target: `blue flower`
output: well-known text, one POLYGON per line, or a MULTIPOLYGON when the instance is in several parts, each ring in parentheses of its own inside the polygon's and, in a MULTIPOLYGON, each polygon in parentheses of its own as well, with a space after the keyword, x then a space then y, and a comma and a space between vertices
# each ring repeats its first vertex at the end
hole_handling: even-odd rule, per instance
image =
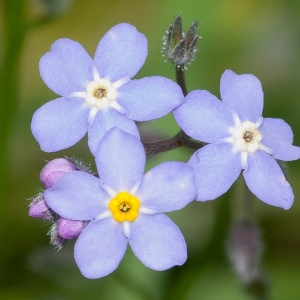
POLYGON ((83 275, 89 278, 100 278, 114 271, 119 264, 125 253, 128 242, 134 253, 146 266, 155 270, 164 270, 176 265, 180 265, 184 263, 187 257, 185 241, 178 227, 163 213, 180 209, 194 199, 196 192, 192 167, 187 164, 179 162, 166 162, 157 166, 143 175, 146 158, 142 144, 136 137, 117 128, 113 128, 105 135, 100 143, 95 157, 100 179, 85 172, 77 171, 69 172, 57 180, 52 189, 46 189, 44 196, 47 203, 58 215, 70 220, 90 221, 80 235, 75 245, 74 253, 76 262, 83 275))
POLYGON ((31 128, 34 136, 40 145, 43 151, 50 152, 62 150, 75 144, 88 132, 90 150, 95 154, 98 144, 106 132, 113 127, 119 127, 139 138, 139 133, 134 121, 146 121, 164 116, 183 102, 183 95, 179 86, 171 80, 160 76, 147 77, 139 80, 131 80, 143 65, 147 55, 147 41, 145 36, 136 30, 133 25, 123 23, 115 26, 106 33, 99 43, 93 60, 79 43, 68 39, 59 39, 51 46, 51 50, 40 59, 40 75, 49 88, 62 97, 49 102, 38 109, 33 116, 31 128))
POLYGON ((209 144, 195 152, 188 162, 195 168, 197 191, 197 200, 201 201, 212 200, 226 192, 238 177, 242 169, 245 180, 250 191, 267 204, 289 209, 293 202, 294 197, 292 189, 275 159, 286 161, 300 159, 300 147, 292 146, 293 134, 290 126, 281 119, 267 118, 262 118, 263 102, 263 93, 260 81, 254 76, 249 74, 239 75, 230 70, 226 70, 222 76, 220 87, 222 102, 206 90, 197 90, 188 94, 183 104, 174 111, 175 118, 182 129, 189 135, 195 139, 200 140, 209 144))

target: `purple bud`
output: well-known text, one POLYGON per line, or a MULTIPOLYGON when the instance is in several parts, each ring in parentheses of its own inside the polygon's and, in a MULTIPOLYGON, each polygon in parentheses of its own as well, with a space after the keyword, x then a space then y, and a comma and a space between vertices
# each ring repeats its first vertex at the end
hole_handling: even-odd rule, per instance
POLYGON ((76 170, 76 168, 74 164, 67 159, 63 158, 59 158, 51 161, 46 164, 42 170, 40 174, 40 181, 42 182, 46 189, 51 188, 58 179, 63 175, 68 172, 76 170))
POLYGON ((47 204, 44 199, 43 193, 39 193, 32 201, 30 204, 29 209, 29 213, 28 211, 29 216, 33 217, 34 218, 38 218, 46 220, 51 220, 53 216, 53 212, 52 211, 47 204))
POLYGON ((231 230, 228 242, 228 251, 230 259, 235 270, 239 278, 244 284, 248 284, 252 281, 256 279, 260 276, 259 264, 261 255, 261 247, 260 236, 257 228, 253 222, 249 221, 241 221, 236 224, 231 230))
POLYGON ((262 271, 260 265, 260 259, 262 250, 259 230, 253 222, 249 220, 241 220, 231 230, 228 242, 228 253, 234 269, 239 279, 246 291, 256 299, 266 299, 268 292, 268 282, 266 276, 262 271))
POLYGON ((71 220, 65 219, 61 217, 58 221, 57 226, 58 235, 64 239, 68 240, 79 236, 88 223, 87 221, 83 221, 71 220))

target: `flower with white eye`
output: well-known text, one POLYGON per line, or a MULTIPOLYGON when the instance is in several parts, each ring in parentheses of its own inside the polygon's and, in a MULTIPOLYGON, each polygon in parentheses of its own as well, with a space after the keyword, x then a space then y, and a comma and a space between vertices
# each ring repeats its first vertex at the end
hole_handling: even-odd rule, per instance
POLYGON ((183 104, 174 110, 175 119, 183 130, 194 139, 200 140, 208 144, 194 153, 188 162, 194 167, 197 189, 197 200, 202 201, 215 199, 227 191, 243 170, 243 175, 250 191, 267 204, 289 209, 293 202, 294 196, 292 190, 276 160, 288 161, 300 159, 300 147, 292 146, 293 134, 289 125, 280 119, 262 118, 263 102, 263 93, 260 81, 255 76, 248 74, 238 75, 230 70, 226 70, 221 77, 221 101, 207 91, 203 90, 193 91, 186 96, 183 104))
POLYGON ((143 175, 146 158, 142 143, 134 136, 117 128, 113 128, 105 135, 100 143, 95 157, 98 171, 100 178, 82 171, 69 172, 56 181, 52 189, 46 189, 44 196, 46 201, 52 210, 64 218, 71 220, 79 220, 89 221, 88 225, 84 228, 76 242, 74 252, 75 260, 83 275, 89 278, 99 278, 107 275, 116 269, 125 253, 128 243, 137 257, 148 267, 155 270, 164 270, 176 265, 182 265, 187 257, 185 241, 178 227, 163 213, 181 209, 194 199, 196 192, 193 169, 189 164, 178 162, 167 162, 160 164, 143 175))
POLYGON ((50 50, 40 59, 40 74, 46 85, 61 97, 45 104, 34 113, 31 126, 32 132, 44 152, 51 152, 58 151, 69 147, 75 144, 88 132, 88 143, 91 151, 94 155, 101 139, 110 128, 115 127, 121 128, 139 138, 139 133, 134 121, 146 121, 162 117, 182 103, 184 97, 180 87, 170 79, 159 76, 146 77, 138 80, 132 80, 144 63, 148 52, 146 37, 131 24, 123 23, 111 28, 103 37, 99 43, 93 60, 80 44, 69 39, 60 39, 53 43, 50 50))

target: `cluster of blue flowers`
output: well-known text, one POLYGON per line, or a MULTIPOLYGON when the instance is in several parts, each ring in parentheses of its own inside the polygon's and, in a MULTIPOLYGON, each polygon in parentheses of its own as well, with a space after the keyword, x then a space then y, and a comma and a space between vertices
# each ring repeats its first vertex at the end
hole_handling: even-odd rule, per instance
POLYGON ((221 101, 206 90, 194 90, 185 97, 180 86, 171 80, 160 76, 132 79, 143 65, 147 55, 147 39, 132 25, 124 23, 112 27, 100 41, 93 60, 79 43, 68 39, 60 39, 53 44, 50 51, 40 59, 40 74, 47 86, 61 97, 47 103, 34 113, 31 126, 32 132, 44 152, 55 152, 75 145, 87 132, 90 151, 94 155, 98 173, 94 174, 79 162, 66 159, 57 159, 48 163, 42 171, 40 178, 46 189, 31 202, 29 214, 33 217, 57 221, 52 229, 53 243, 60 247, 66 239, 77 238, 74 250, 76 263, 84 276, 88 278, 99 278, 111 273, 117 268, 125 253, 128 242, 139 261, 153 270, 164 270, 176 265, 182 265, 187 259, 186 243, 178 227, 163 213, 181 209, 193 200, 204 201, 215 199, 227 191, 243 170, 243 176, 251 192, 267 204, 289 209, 293 202, 293 191, 276 160, 287 161, 300 159, 300 147, 292 146, 293 136, 291 128, 282 119, 262 118, 263 93, 260 81, 253 75, 238 75, 227 69, 221 77, 221 101), (204 142, 205 146, 195 152, 188 162, 165 162, 144 174, 146 155, 135 121, 143 122, 159 118, 171 112, 182 129, 190 138, 204 142))

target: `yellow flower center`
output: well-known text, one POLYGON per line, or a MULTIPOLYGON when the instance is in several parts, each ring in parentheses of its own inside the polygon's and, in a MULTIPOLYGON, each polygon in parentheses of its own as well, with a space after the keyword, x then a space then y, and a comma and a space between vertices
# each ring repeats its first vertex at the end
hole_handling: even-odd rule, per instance
POLYGON ((113 198, 110 200, 109 204, 109 208, 113 215, 114 219, 118 222, 130 221, 134 221, 137 217, 138 215, 138 211, 140 206, 140 202, 138 198, 134 196, 129 193, 124 191, 119 193, 113 198))

